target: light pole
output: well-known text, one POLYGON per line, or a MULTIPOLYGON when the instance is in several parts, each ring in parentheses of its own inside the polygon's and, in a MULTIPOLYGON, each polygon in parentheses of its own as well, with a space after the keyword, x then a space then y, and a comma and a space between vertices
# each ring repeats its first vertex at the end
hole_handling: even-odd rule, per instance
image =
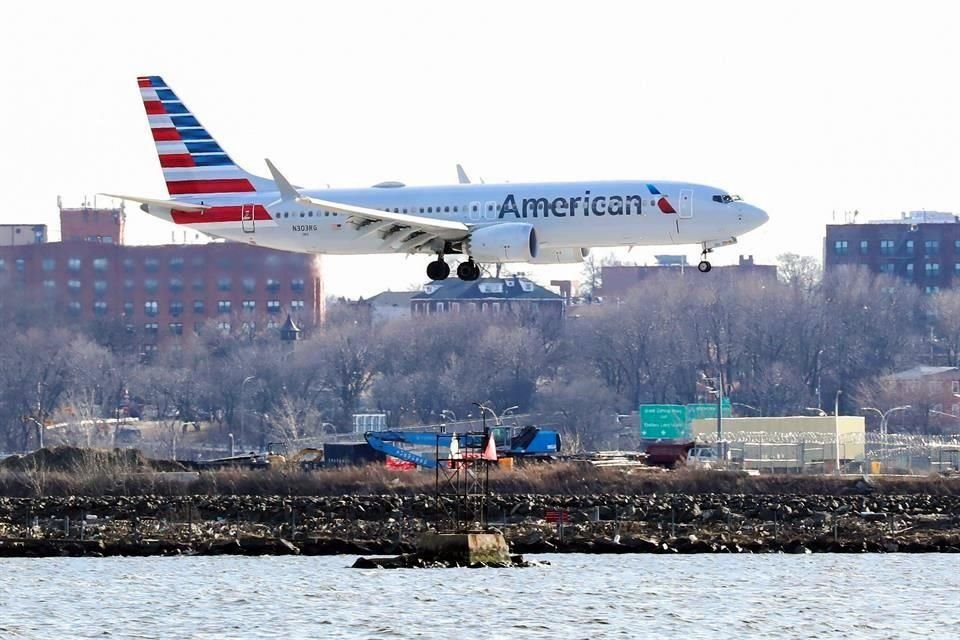
POLYGON ((501 412, 500 417, 500 424, 502 424, 502 420, 507 417, 508 414, 515 410, 519 408, 518 404, 513 406, 509 407, 501 412))
POLYGON ((245 444, 244 439, 244 422, 245 395, 244 393, 245 385, 252 380, 256 379, 256 376, 252 375, 244 378, 241 384, 240 411, 240 422, 239 443, 242 448, 245 444))
POLYGON ((233 432, 228 434, 230 446, 230 457, 234 457, 235 453, 235 444, 233 432))
POLYGON ((840 432, 839 427, 839 398, 843 391, 841 390, 837 390, 835 397, 834 428, 835 430, 835 461, 836 469, 835 474, 839 476, 840 474, 840 449, 839 436, 840 432))
POLYGON ((452 421, 455 422, 457 421, 457 417, 454 411, 448 409, 444 409, 440 411, 440 415, 445 418, 449 415, 450 416, 452 416, 452 421))
POLYGON ((901 406, 893 407, 884 412, 877 408, 873 407, 862 407, 860 411, 872 411, 877 413, 880 417, 880 429, 881 451, 881 457, 885 457, 887 434, 887 423, 889 415, 895 412, 908 410, 912 408, 910 404, 901 406))

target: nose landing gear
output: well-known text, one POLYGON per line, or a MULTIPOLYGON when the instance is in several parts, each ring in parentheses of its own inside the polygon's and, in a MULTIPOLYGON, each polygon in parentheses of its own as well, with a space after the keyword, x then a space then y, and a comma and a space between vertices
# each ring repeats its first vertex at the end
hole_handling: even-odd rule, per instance
POLYGON ((711 263, 707 260, 708 254, 712 252, 712 249, 705 246, 701 254, 701 260, 698 264, 697 269, 702 273, 706 273, 711 271, 712 267, 711 263))

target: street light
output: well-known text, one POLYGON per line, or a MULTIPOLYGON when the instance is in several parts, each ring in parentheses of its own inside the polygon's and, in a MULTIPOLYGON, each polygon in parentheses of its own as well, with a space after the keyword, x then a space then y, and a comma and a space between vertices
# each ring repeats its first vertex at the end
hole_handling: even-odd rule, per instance
POLYGON ((835 432, 835 461, 836 469, 835 474, 839 476, 840 474, 840 466, 839 419, 839 397, 844 392, 840 389, 836 391, 835 400, 834 424, 835 432))
POLYGON ((515 410, 519 408, 518 404, 513 406, 509 407, 501 412, 500 417, 500 424, 502 424, 502 420, 507 417, 508 414, 515 410))
POLYGON ((255 374, 244 378, 241 384, 241 395, 240 400, 241 401, 239 443, 242 448, 244 445, 244 412, 245 400, 244 389, 246 384, 252 380, 256 379, 255 374))
POLYGON ((912 405, 904 405, 891 408, 885 412, 875 407, 861 407, 862 412, 871 411, 876 412, 880 417, 880 428, 881 450, 882 456, 885 455, 887 435, 887 423, 889 415, 897 411, 903 411, 911 409, 912 405))
POLYGON ((445 418, 449 415, 450 416, 452 416, 452 421, 456 423, 457 419, 455 412, 451 410, 447 409, 444 409, 440 411, 440 413, 441 417, 445 418))

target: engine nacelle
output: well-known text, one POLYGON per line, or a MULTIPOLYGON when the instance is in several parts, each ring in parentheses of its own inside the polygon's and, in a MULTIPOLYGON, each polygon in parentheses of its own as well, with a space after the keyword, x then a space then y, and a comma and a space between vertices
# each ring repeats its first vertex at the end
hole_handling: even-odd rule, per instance
POLYGON ((506 222, 477 229, 471 233, 470 238, 465 242, 467 254, 478 262, 486 263, 532 262, 538 257, 539 251, 537 236, 533 226, 526 223, 506 222))
POLYGON ((590 248, 543 248, 538 256, 529 262, 536 264, 560 264, 583 263, 586 257, 589 256, 590 248))

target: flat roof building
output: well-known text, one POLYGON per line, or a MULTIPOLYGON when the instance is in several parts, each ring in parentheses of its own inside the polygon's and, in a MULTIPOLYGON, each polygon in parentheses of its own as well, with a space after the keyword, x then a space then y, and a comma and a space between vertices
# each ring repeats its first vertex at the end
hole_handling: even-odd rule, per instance
POLYGON ((693 266, 687 265, 685 256, 667 255, 657 255, 658 264, 650 266, 625 265, 601 266, 601 285, 599 295, 604 300, 622 299, 630 295, 633 289, 648 278, 664 274, 672 274, 678 277, 715 278, 750 275, 771 281, 775 281, 777 277, 777 267, 773 265, 756 264, 752 255, 746 256, 740 255, 738 263, 734 265, 715 265, 709 274, 702 274, 693 266))
POLYGON ((894 276, 917 286, 929 293, 952 287, 960 274, 960 227, 957 216, 944 212, 913 211, 903 213, 899 219, 883 220, 857 224, 841 224, 827 225, 824 243, 824 270, 828 271, 844 266, 864 266, 874 273, 894 276))

